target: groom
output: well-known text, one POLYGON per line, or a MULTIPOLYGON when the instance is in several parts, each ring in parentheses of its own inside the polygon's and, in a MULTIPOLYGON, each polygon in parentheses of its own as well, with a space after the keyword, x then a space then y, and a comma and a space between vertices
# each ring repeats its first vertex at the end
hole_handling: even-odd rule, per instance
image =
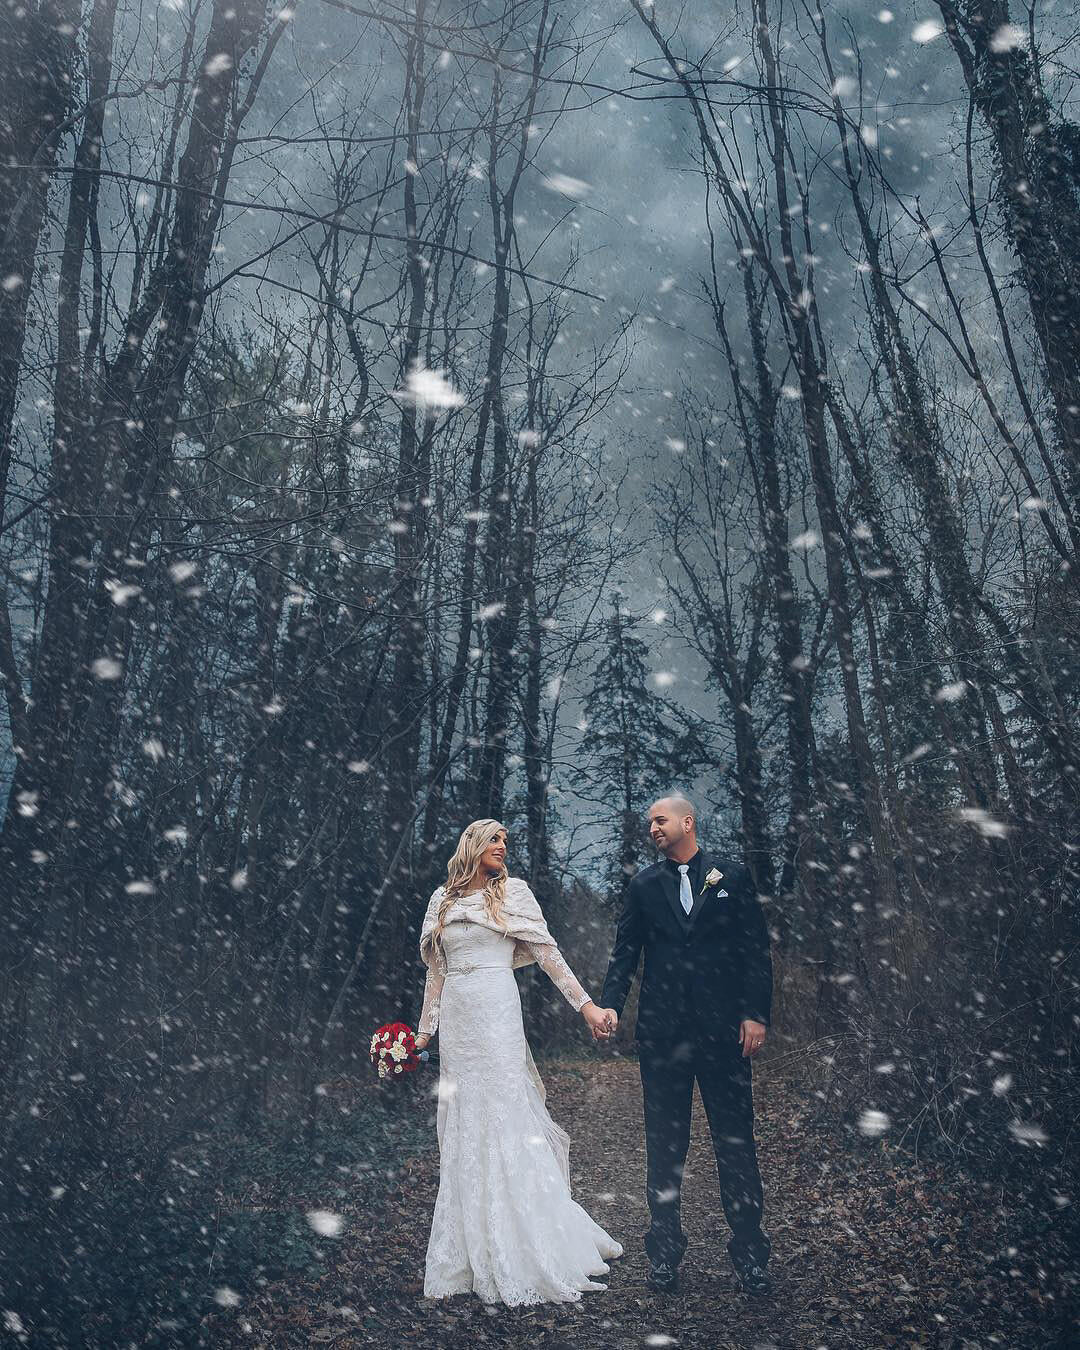
POLYGON ((754 1141, 751 1060, 764 1042, 771 1004, 772 968, 765 920, 747 867, 704 852, 697 845, 695 807, 681 795, 658 800, 649 810, 650 834, 663 859, 637 873, 629 882, 600 1003, 612 1012, 609 1032, 593 1031, 598 1040, 615 1029, 643 950, 645 958, 636 1031, 643 1091, 647 1156, 647 1196, 652 1222, 644 1241, 650 1264, 648 1284, 664 1292, 676 1291, 678 1266, 687 1244, 680 1222, 681 1182, 689 1145, 694 1081, 698 1082, 715 1151, 722 1203, 732 1235, 727 1248, 742 1289, 751 1294, 769 1293, 772 1285, 765 1269, 772 1244, 762 1229, 763 1194, 754 1141))

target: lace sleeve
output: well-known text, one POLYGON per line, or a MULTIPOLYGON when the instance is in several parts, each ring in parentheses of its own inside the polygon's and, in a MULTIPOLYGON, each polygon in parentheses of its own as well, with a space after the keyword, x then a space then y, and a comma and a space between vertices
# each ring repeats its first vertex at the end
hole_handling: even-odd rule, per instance
POLYGON ((425 985, 422 1010, 415 1034, 431 1036, 437 1031, 439 1023, 441 993, 443 988, 444 976, 434 965, 428 967, 425 985))
POLYGON ((583 989, 566 962, 556 944, 529 943, 528 948, 540 966, 575 1010, 579 1012, 585 1004, 591 1001, 591 996, 583 989))

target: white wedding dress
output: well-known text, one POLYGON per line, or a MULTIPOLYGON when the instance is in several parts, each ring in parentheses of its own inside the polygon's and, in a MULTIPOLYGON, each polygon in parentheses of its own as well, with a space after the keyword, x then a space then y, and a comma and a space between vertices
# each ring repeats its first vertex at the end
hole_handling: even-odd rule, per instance
MULTIPOLYGON (((622 1255, 623 1249, 571 1198, 568 1137, 546 1111, 545 1094, 525 1037, 518 989, 513 970, 515 940, 469 917, 483 918, 483 899, 479 893, 454 902, 442 935, 445 971, 430 963, 418 1033, 439 1032, 440 1073, 437 1124, 440 1159, 440 1181, 426 1257, 424 1295, 433 1299, 474 1291, 485 1303, 515 1305, 579 1300, 583 1291, 606 1289, 593 1278, 608 1273, 607 1261, 622 1255)), ((575 1009, 590 1001, 553 943, 525 945, 575 1009)), ((511 877, 508 888, 527 884, 511 877)))

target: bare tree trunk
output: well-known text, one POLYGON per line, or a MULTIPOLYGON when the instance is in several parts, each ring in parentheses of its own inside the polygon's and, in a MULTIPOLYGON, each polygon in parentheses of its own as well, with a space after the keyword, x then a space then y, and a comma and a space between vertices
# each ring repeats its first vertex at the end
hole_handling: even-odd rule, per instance
POLYGON ((844 693, 849 739, 871 835, 873 849, 870 865, 874 903, 879 914, 896 915, 900 911, 893 857, 894 851, 888 804, 870 746, 856 663, 853 620, 843 559, 843 527, 837 504, 826 429, 823 378, 812 341, 807 279, 798 275, 791 224, 792 210, 785 167, 786 137, 782 107, 782 91, 774 55, 765 0, 755 0, 756 38, 764 66, 767 106, 770 125, 773 180, 787 286, 779 289, 776 300, 786 308, 791 351, 798 374, 804 425, 818 515, 822 529, 830 603, 844 693))
POLYGON ((736 697, 731 702, 736 754, 736 767, 742 822, 741 832, 746 859, 758 894, 772 895, 775 889, 775 877, 768 817, 762 790, 762 757, 751 706, 747 697, 736 697))
MULTIPOLYGON (((410 985, 407 957, 415 912, 422 899, 413 893, 411 834, 407 834, 416 799, 424 694, 423 625, 419 608, 427 497, 421 478, 418 404, 406 399, 401 414, 396 491, 393 596, 391 604, 394 702, 387 731, 386 784, 386 829, 395 849, 399 838, 406 844, 398 853, 399 869, 388 881, 391 887, 385 925, 380 936, 380 964, 385 984, 401 989, 390 997, 402 1016, 410 985)), ((402 385, 420 363, 427 285, 418 228, 416 184, 421 158, 419 133, 426 89, 426 4, 418 0, 406 54, 407 161, 416 168, 404 176, 404 212, 407 240, 406 281, 409 301, 402 357, 402 385)))
MULTIPOLYGON (((27 310, 49 184, 70 106, 75 51, 82 10, 79 0, 2 0, 0 11, 0 157, 0 279, 0 331, 4 336, 0 349, 0 523, 4 520, 13 422, 24 341, 27 310)), ((103 104, 94 109, 100 118, 103 104)))
MULTIPOLYGON (((502 398, 502 374, 506 356, 512 279, 510 251, 514 235, 513 215, 517 189, 528 159, 528 138, 549 40, 548 3, 544 0, 532 55, 530 83, 517 114, 520 119, 516 154, 506 190, 501 192, 498 185, 499 115, 503 93, 503 72, 496 66, 489 132, 488 187, 495 246, 494 295, 481 401, 471 461, 457 641, 449 682, 424 830, 425 841, 433 839, 442 805, 445 776, 457 730, 468 670, 468 656, 473 630, 485 449, 490 425, 492 429, 492 486, 497 512, 493 525, 497 537, 510 504, 499 500, 499 494, 509 494, 507 430, 502 398)), ((495 671, 494 705, 487 720, 492 735, 505 718, 508 694, 500 666, 495 671)), ((493 765, 490 753, 481 756, 480 783, 474 794, 474 804, 490 806, 493 765)), ((493 615, 495 644, 505 652, 509 647, 498 615, 493 615)))
MULTIPOLYGON (((929 410, 918 368, 885 282, 881 241, 872 226, 851 156, 851 146, 839 97, 833 96, 833 110, 840 137, 846 180, 868 261, 870 286, 878 312, 872 327, 897 405, 891 425, 899 459, 918 493, 932 544, 930 551, 941 586, 945 620, 957 669, 978 697, 962 701, 959 715, 968 723, 965 750, 984 805, 996 799, 997 773, 989 743, 988 720, 994 720, 993 704, 1000 718, 996 694, 981 676, 982 639, 976 624, 976 587, 968 562, 963 531, 942 473, 945 451, 940 428, 929 410)), ((834 87, 835 81, 822 18, 819 33, 822 54, 834 87)))
MULTIPOLYGON (((140 320, 144 336, 152 313, 160 309, 156 347, 145 372, 139 377, 139 341, 129 341, 112 367, 109 395, 96 409, 96 425, 72 447, 80 455, 68 478, 60 477, 51 505, 51 571, 34 682, 30 753, 20 758, 3 839, 15 896, 20 896, 41 973, 31 978, 26 1029, 28 1087, 47 1056, 52 1030, 62 1030, 64 1018, 51 1018, 52 965, 64 923, 72 921, 110 863, 113 848, 106 788, 110 773, 112 739, 121 714, 133 605, 112 603, 118 585, 141 592, 150 532, 146 509, 162 466, 170 452, 182 392, 203 308, 203 287, 239 121, 229 122, 238 67, 257 39, 262 17, 259 0, 217 0, 207 34, 203 72, 194 101, 187 145, 179 167, 175 216, 168 254, 149 283, 140 320), (88 554, 84 525, 88 503, 103 495, 110 499, 111 522, 88 554), (17 868, 33 847, 43 849, 50 868, 17 868), (82 576, 94 552, 100 560, 92 592, 82 576), (103 493, 100 480, 105 462, 119 487, 103 493), (40 807, 30 818, 17 810, 26 793, 40 807), (73 603, 73 584, 83 593, 73 603)), ((67 359, 58 372, 58 387, 71 400, 81 393, 72 383, 71 325, 90 198, 81 190, 72 194, 67 264, 67 307, 61 315, 61 339, 67 359)), ((77 408, 57 406, 58 436, 82 423, 77 408)), ((98 79, 107 79, 107 55, 96 52, 98 79)), ((90 123, 86 156, 96 155, 94 124, 90 123)), ((247 111, 258 85, 261 69, 248 87, 247 111)), ((103 6, 100 21, 112 25, 111 13, 103 6)))
POLYGON ((789 905, 798 884, 809 903, 817 879, 812 864, 814 836, 810 818, 812 795, 811 661, 805 652, 799 614, 799 594, 792 568, 787 514, 781 492, 780 458, 776 432, 779 385, 771 373, 763 325, 764 294, 755 287, 751 263, 740 255, 745 307, 753 361, 754 389, 752 398, 744 389, 740 366, 730 342, 715 280, 713 290, 716 329, 723 343, 743 433, 754 474, 755 492, 765 546, 764 559, 777 626, 777 657, 785 692, 785 715, 790 797, 779 888, 789 905))
POLYGON ((938 0, 949 39, 958 57, 965 80, 991 134, 1000 173, 1000 203, 1005 226, 1017 255, 1056 414, 1063 467, 1074 503, 1080 502, 1080 241, 1076 230, 1077 170, 1075 159, 1076 128, 1054 115, 1034 65, 1037 56, 1019 44, 998 44, 993 38, 1010 24, 1008 0, 938 0))
MULTIPOLYGON (((89 34, 89 100, 75 157, 58 288, 54 435, 51 449, 56 502, 49 542, 50 598, 67 642, 79 653, 89 586, 86 568, 70 567, 71 559, 90 560, 94 552, 89 504, 94 498, 94 479, 86 463, 87 423, 78 332, 84 255, 100 148, 116 12, 114 0, 99 0, 91 16, 89 34)), ((45 686, 39 676, 33 683, 33 697, 23 724, 23 738, 0 845, 3 854, 9 904, 15 909, 9 935, 14 962, 27 961, 34 941, 55 957, 68 908, 49 898, 48 873, 29 863, 34 847, 53 859, 64 844, 61 828, 67 805, 60 786, 69 776, 74 733, 72 700, 45 686), (52 716, 45 714, 51 700, 52 716)), ((49 1004, 59 982, 52 973, 31 985, 25 1029, 33 1037, 45 1037, 49 1004)), ((13 206, 16 215, 30 211, 34 185, 25 183, 25 198, 13 206)))
POLYGON ((551 858, 548 828, 548 790, 551 766, 547 756, 541 716, 543 633, 538 601, 536 573, 536 549, 541 518, 537 478, 537 456, 530 453, 523 508, 528 518, 522 561, 522 583, 527 639, 522 715, 526 785, 526 826, 530 884, 540 894, 546 894, 551 884, 551 858))
POLYGON ((963 736, 949 705, 934 697, 944 683, 937 653, 919 604, 908 583, 904 564, 893 545, 886 527, 886 515, 865 449, 861 456, 844 410, 830 381, 825 380, 823 387, 838 440, 852 478, 856 501, 882 574, 873 584, 885 595, 898 641, 893 643, 896 650, 907 652, 920 672, 921 702, 942 734, 972 806, 985 808, 986 800, 962 747, 963 736))

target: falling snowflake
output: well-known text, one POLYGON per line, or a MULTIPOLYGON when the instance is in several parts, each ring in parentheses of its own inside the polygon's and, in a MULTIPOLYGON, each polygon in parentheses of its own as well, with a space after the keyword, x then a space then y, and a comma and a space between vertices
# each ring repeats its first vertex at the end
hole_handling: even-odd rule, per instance
POLYGON ((234 1290, 227 1286, 221 1286, 215 1291, 214 1298, 215 1302, 223 1307, 234 1307, 238 1306, 241 1300, 239 1294, 234 1290))
POLYGON ((591 185, 584 180, 561 173, 547 174, 543 179, 543 184, 549 190, 577 200, 583 199, 591 190, 591 185))
POLYGON ((959 808, 958 816, 965 823, 974 825, 985 838, 1005 838, 1009 831, 1009 826, 993 817, 982 808, 959 808))
POLYGON ((91 671, 95 678, 102 681, 113 681, 122 678, 123 668, 120 662, 110 657, 98 657, 91 665, 91 671))
POLYGON ((465 402, 464 396, 449 383, 443 372, 430 370, 417 365, 406 376, 404 390, 395 391, 394 397, 405 403, 410 403, 422 409, 449 409, 462 406, 465 402))
POLYGON ((113 604, 119 607, 125 607, 129 601, 142 593, 142 588, 136 585, 121 583, 113 579, 105 581, 105 587, 109 592, 113 604))
POLYGON ((343 1218, 338 1214, 325 1210, 313 1210, 306 1213, 306 1218, 313 1231, 320 1236, 327 1237, 339 1237, 343 1228, 343 1218))
POLYGON ((992 35, 989 44, 990 50, 995 53, 1003 53, 1022 47, 1026 44, 1024 31, 1017 25, 1012 23, 1006 23, 998 27, 992 35))
POLYGON ((927 20, 917 25, 911 33, 912 41, 921 44, 929 43, 942 35, 945 31, 944 26, 939 20, 927 20))
POLYGON ((213 78, 230 70, 233 65, 233 58, 226 53, 222 52, 216 54, 207 61, 202 71, 208 77, 213 78))
POLYGON ((1013 1137, 1025 1147, 1034 1146, 1041 1147, 1049 1141, 1049 1137, 1043 1128, 1036 1122, 1026 1122, 1015 1119, 1009 1124, 1009 1130, 1013 1137))
POLYGON ((39 793, 27 790, 16 793, 17 814, 28 819, 33 818, 39 814, 40 807, 38 803, 39 793))
POLYGON ((858 1130, 867 1138, 877 1138, 887 1132, 891 1125, 890 1115, 882 1111, 866 1107, 861 1113, 857 1123, 858 1130))

